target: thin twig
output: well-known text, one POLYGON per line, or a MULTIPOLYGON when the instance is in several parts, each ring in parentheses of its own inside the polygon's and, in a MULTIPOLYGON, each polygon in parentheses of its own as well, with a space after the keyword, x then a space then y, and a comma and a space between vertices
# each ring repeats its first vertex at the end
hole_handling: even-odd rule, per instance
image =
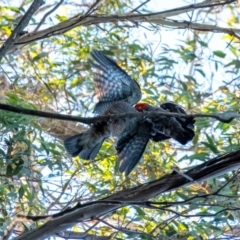
POLYGON ((91 5, 89 9, 83 16, 83 18, 84 18, 88 16, 94 12, 97 8, 101 1, 102 0, 96 0, 96 1, 93 5, 92 3, 92 7, 91 5))
POLYGON ((131 12, 135 12, 136 11, 144 5, 148 3, 149 2, 151 1, 149 0, 147 0, 141 4, 137 7, 132 10, 131 12))
POLYGON ((110 227, 118 231, 123 232, 130 234, 140 235, 144 235, 148 237, 153 237, 149 234, 141 231, 136 231, 131 229, 120 227, 116 227, 113 225, 102 219, 97 219, 100 221, 110 227))
POLYGON ((45 14, 41 20, 38 25, 33 32, 39 31, 38 30, 44 22, 46 20, 47 16, 48 16, 56 10, 64 1, 65 0, 60 0, 60 2, 49 11, 45 14))

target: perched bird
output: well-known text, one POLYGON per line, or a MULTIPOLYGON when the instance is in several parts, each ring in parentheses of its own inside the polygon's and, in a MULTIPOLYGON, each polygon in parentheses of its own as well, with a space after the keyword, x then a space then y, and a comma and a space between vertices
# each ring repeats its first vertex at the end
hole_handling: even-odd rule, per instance
POLYGON ((96 63, 91 62, 93 66, 100 70, 100 73, 96 73, 96 78, 94 79, 95 87, 95 92, 99 100, 94 109, 95 113, 101 115, 107 115, 123 113, 134 113, 148 111, 159 111, 159 115, 154 117, 140 118, 127 118, 111 119, 108 121, 101 121, 91 125, 89 129, 85 132, 69 138, 63 142, 68 153, 74 157, 79 156, 83 159, 90 160, 94 160, 104 140, 112 136, 117 138, 116 148, 120 165, 119 170, 127 176, 133 169, 140 160, 143 153, 150 139, 157 142, 166 140, 172 138, 184 145, 194 137, 194 118, 186 118, 166 116, 160 113, 168 111, 178 113, 186 114, 182 107, 174 103, 170 102, 164 103, 159 107, 155 107, 145 103, 138 103, 141 98, 141 91, 138 83, 134 80, 110 58, 95 49, 91 54, 96 63))
MULTIPOLYGON (((117 138, 117 142, 116 147, 120 164, 119 168, 120 172, 124 172, 127 177, 133 169, 140 160, 149 140, 151 136, 152 123, 146 121, 141 118, 125 118, 111 119, 111 117, 109 121, 101 121, 94 124, 85 132, 71 137, 64 141, 64 145, 68 153, 74 157, 79 156, 83 159, 88 160, 94 160, 101 147, 103 142, 108 138, 112 136, 117 138)), ((137 113, 137 110, 129 104, 123 101, 119 101, 112 104, 102 115, 109 115, 123 113, 137 113)))
MULTIPOLYGON (((95 106, 94 110, 95 114, 104 115, 133 112, 138 112, 132 106, 140 100, 142 95, 138 83, 129 76, 124 70, 119 67, 115 61, 96 50, 93 50, 91 55, 97 63, 92 62, 92 65, 101 73, 97 72, 94 80, 95 86, 95 92, 99 101, 95 106)), ((125 127, 129 124, 135 128, 137 123, 136 119, 116 119, 118 120, 102 121, 94 124, 85 132, 71 137, 65 140, 64 143, 67 152, 74 157, 79 155, 82 159, 93 160, 99 151, 104 140, 111 136, 120 138, 125 127)))
POLYGON ((97 68, 101 73, 97 72, 94 81, 95 85, 94 87, 96 96, 97 96, 99 101, 96 105, 94 109, 94 113, 101 114, 109 108, 114 102, 119 101, 124 101, 132 106, 140 100, 142 96, 139 84, 128 75, 124 70, 119 67, 115 61, 96 50, 93 50, 91 54, 92 58, 98 63, 92 63, 93 66, 97 68))

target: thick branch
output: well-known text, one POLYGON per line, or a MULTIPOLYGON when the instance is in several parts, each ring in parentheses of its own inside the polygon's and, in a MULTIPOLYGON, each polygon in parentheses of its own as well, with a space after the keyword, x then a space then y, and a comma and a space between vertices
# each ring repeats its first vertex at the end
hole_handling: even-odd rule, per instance
POLYGON ((240 29, 225 28, 217 27, 213 25, 200 24, 183 21, 167 20, 167 18, 199 9, 229 4, 232 3, 237 2, 236 0, 214 1, 208 0, 210 1, 204 1, 201 3, 188 5, 183 7, 172 9, 165 11, 153 13, 145 14, 136 14, 131 12, 126 14, 118 15, 99 15, 95 14, 89 15, 84 15, 78 16, 62 22, 52 27, 36 32, 27 34, 20 39, 8 52, 12 52, 20 48, 24 45, 34 41, 50 37, 55 35, 59 35, 64 33, 78 26, 83 26, 96 25, 102 23, 108 23, 125 22, 127 21, 140 23, 145 22, 151 23, 159 25, 181 28, 193 29, 203 31, 210 31, 226 33, 233 35, 240 33, 240 29))
POLYGON ((84 123, 87 124, 92 124, 101 121, 108 121, 109 119, 128 118, 138 117, 138 118, 159 116, 161 114, 167 116, 171 116, 189 118, 202 118, 204 117, 213 118, 225 123, 229 123, 235 118, 240 118, 240 114, 232 112, 227 112, 215 114, 190 114, 190 115, 175 113, 167 112, 161 112, 157 111, 155 112, 133 113, 125 113, 113 115, 100 116, 89 118, 80 117, 67 115, 65 114, 60 114, 48 112, 39 111, 35 110, 27 109, 22 108, 0 103, 0 110, 4 110, 21 114, 34 116, 55 119, 64 120, 84 123))
POLYGON ((29 8, 26 13, 22 18, 10 36, 2 46, 1 45, 0 52, 0 62, 7 52, 11 47, 14 43, 16 43, 20 36, 20 34, 22 31, 27 25, 35 11, 42 5, 44 4, 44 0, 34 0, 34 1, 29 8))
POLYGON ((92 234, 88 234, 79 232, 67 231, 61 231, 61 232, 56 234, 56 236, 61 237, 65 239, 73 239, 90 240, 108 240, 111 239, 107 236, 97 236, 92 234))
MULTIPOLYGON (((129 205, 137 205, 144 207, 141 202, 149 199, 163 193, 174 190, 192 183, 187 179, 185 177, 174 172, 154 181, 146 183, 130 189, 123 190, 101 200, 84 204, 83 205, 79 204, 74 207, 48 217, 52 219, 41 227, 24 234, 16 239, 26 240, 44 239, 52 235, 57 232, 67 229, 84 220, 97 219, 102 215, 113 211, 121 207, 129 205)), ((237 168, 240 166, 240 149, 230 153, 224 154, 214 158, 187 171, 184 173, 195 181, 204 181, 210 178, 220 175, 237 168)), ((27 217, 27 219, 36 220, 40 220, 40 217, 27 217)))

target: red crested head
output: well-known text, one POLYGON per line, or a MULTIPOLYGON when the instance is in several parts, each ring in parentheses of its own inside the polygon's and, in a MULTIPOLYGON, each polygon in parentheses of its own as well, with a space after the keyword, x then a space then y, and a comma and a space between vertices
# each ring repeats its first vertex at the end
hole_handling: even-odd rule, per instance
POLYGON ((138 103, 134 106, 137 111, 139 112, 143 112, 145 109, 146 111, 149 105, 146 103, 141 102, 139 103, 138 103))

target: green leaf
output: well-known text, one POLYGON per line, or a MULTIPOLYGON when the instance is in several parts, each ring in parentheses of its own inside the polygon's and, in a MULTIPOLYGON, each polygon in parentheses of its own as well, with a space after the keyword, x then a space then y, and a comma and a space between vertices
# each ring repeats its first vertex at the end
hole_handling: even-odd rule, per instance
POLYGON ((39 54, 33 58, 33 61, 37 61, 42 58, 47 57, 49 53, 47 52, 43 52, 39 54))
POLYGON ((198 39, 198 44, 199 42, 201 46, 204 47, 208 47, 208 44, 206 42, 199 40, 198 39))
POLYGON ((23 186, 21 186, 18 191, 19 195, 19 199, 21 199, 23 197, 25 190, 23 186))
POLYGON ((240 69, 240 61, 238 60, 234 60, 225 65, 225 67, 228 67, 234 65, 234 67, 238 69, 239 67, 240 69))
POLYGON ((213 145, 209 144, 211 143, 205 142, 200 142, 210 149, 213 153, 218 154, 219 152, 217 148, 213 145))
POLYGON ((135 206, 134 208, 137 212, 139 216, 144 217, 146 215, 144 211, 139 207, 135 206))
POLYGON ((189 80, 190 81, 194 81, 192 82, 197 83, 195 78, 189 75, 185 75, 183 76, 189 80))
POLYGON ((214 55, 221 58, 225 58, 226 55, 227 54, 219 50, 216 51, 213 51, 214 55))

